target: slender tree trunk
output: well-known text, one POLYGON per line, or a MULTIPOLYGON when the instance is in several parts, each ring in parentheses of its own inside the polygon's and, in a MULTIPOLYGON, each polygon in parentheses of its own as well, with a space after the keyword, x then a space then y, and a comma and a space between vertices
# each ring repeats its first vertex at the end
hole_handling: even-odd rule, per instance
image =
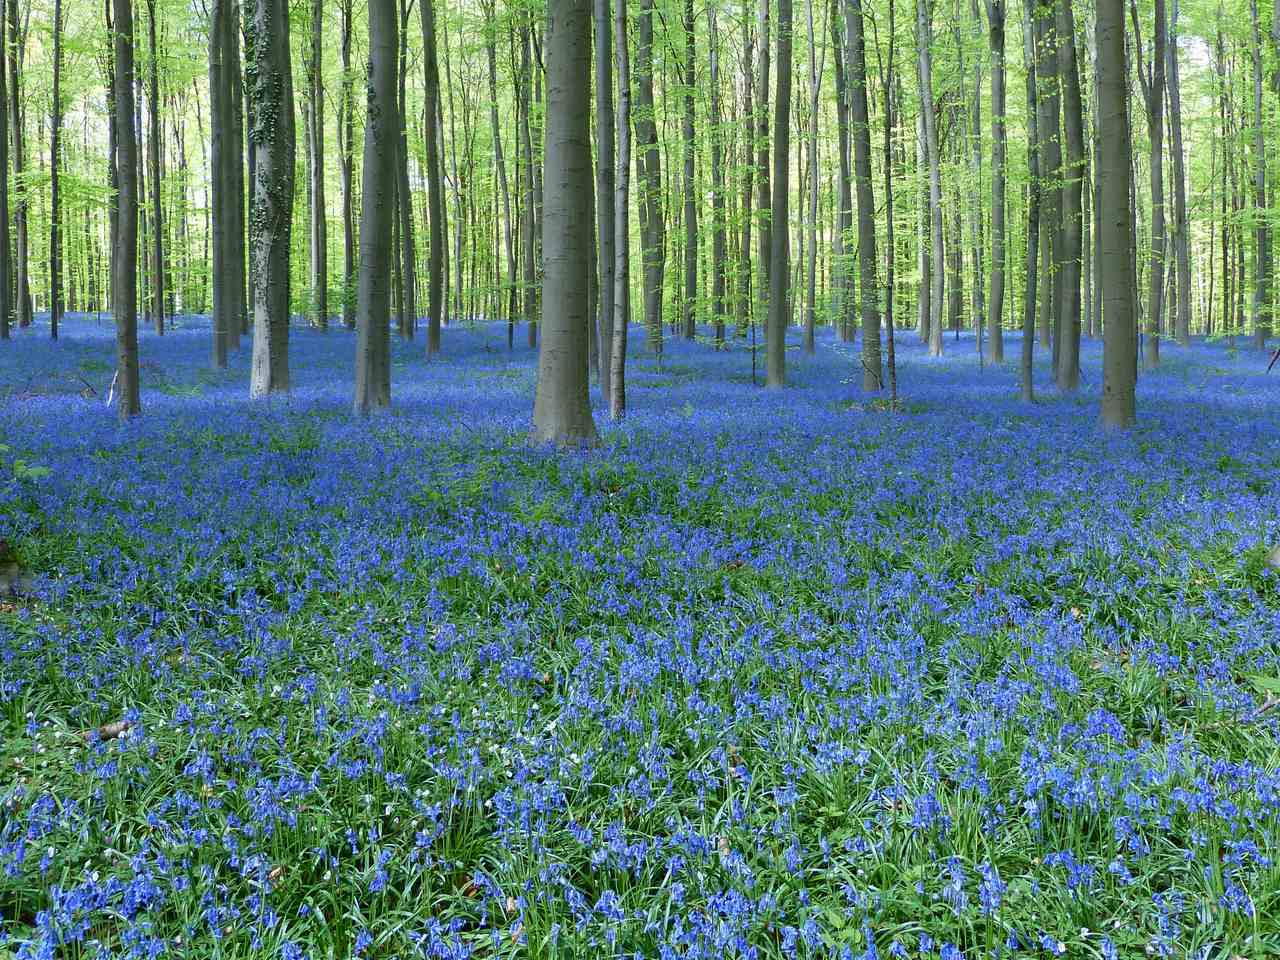
MULTIPOLYGON (((983 243, 982 164, 982 59, 978 55, 974 61, 974 78, 969 115, 969 160, 973 186, 967 207, 973 275, 971 287, 971 305, 977 350, 980 364, 984 356, 983 340, 986 309, 983 243)), ((981 35, 981 16, 978 0, 970 0, 974 29, 981 35)))
POLYGON ((1166 57, 1166 17, 1164 0, 1154 0, 1154 41, 1149 70, 1144 69, 1136 0, 1131 0, 1131 14, 1134 24, 1138 74, 1145 102, 1150 143, 1151 225, 1151 251, 1148 275, 1147 338, 1144 351, 1145 365, 1151 369, 1159 365, 1159 341, 1162 324, 1164 297, 1166 233, 1165 221, 1163 121, 1166 57))
POLYGON ((165 302, 166 288, 162 196, 162 155, 163 143, 161 134, 158 61, 159 56, 156 0, 147 0, 150 62, 148 72, 148 157, 151 216, 151 279, 152 317, 157 335, 163 335, 165 331, 165 302))
POLYGON ((425 139, 428 186, 429 241, 428 292, 428 329, 427 356, 432 356, 439 352, 441 345, 441 325, 444 306, 444 285, 443 262, 445 243, 445 230, 441 175, 441 153, 438 134, 440 118, 439 74, 436 41, 434 0, 420 0, 425 64, 425 139))
POLYGON ((254 333, 250 393, 254 398, 290 389, 288 350, 290 291, 290 246, 296 151, 288 11, 286 0, 255 0, 247 59, 253 122, 252 148, 255 156, 252 231, 254 333))
POLYGON ((122 421, 141 413, 137 332, 136 276, 137 260, 137 140, 134 124, 134 32, 131 0, 113 0, 113 86, 112 91, 115 150, 114 166, 117 184, 114 205, 114 234, 112 240, 112 305, 117 331, 117 357, 118 415, 122 421))
POLYGON ((815 354, 817 270, 817 244, 820 186, 818 153, 820 92, 822 69, 817 52, 814 16, 814 0, 807 0, 806 7, 809 65, 809 116, 807 172, 808 176, 808 211, 806 219, 806 283, 803 348, 806 354, 815 354))
POLYGON ((1254 292, 1252 309, 1255 345, 1264 350, 1271 335, 1271 321, 1273 309, 1271 297, 1272 274, 1271 235, 1267 210, 1267 163, 1262 93, 1263 87, 1262 42, 1257 0, 1250 0, 1252 27, 1252 45, 1255 145, 1254 203, 1256 221, 1254 251, 1254 292))
MULTIPOLYGON (((12 253, 12 226, 10 218, 9 187, 9 113, 8 72, 0 52, 0 340, 8 340, 14 314, 12 276, 13 272, 12 253)), ((9 48, 7 5, 16 4, 17 0, 0 0, 0 51, 9 48)))
POLYGON ((1125 52, 1124 10, 1122 0, 1103 0, 1097 4, 1096 29, 1098 56, 1099 150, 1098 177, 1101 189, 1103 216, 1100 294, 1104 301, 1104 326, 1103 393, 1100 411, 1105 428, 1126 429, 1135 422, 1136 323, 1134 313, 1136 285, 1130 252, 1133 223, 1129 201, 1130 137, 1127 109, 1128 103, 1125 52))
POLYGON ((363 161, 359 255, 360 265, 357 286, 357 334, 354 411, 361 415, 390 404, 390 273, 395 254, 392 245, 392 228, 397 215, 394 200, 400 119, 396 86, 399 42, 396 0, 369 0, 369 44, 366 88, 367 92, 363 161))
POLYGON ((63 108, 61 97, 62 25, 62 0, 54 0, 52 89, 50 135, 50 245, 49 264, 50 324, 51 338, 57 340, 62 306, 61 275, 62 265, 60 227, 61 214, 60 205, 60 138, 63 108))
POLYGON ((618 420, 624 416, 626 407, 625 368, 630 313, 629 228, 629 193, 631 154, 631 97, 627 19, 627 3, 623 0, 616 0, 614 14, 614 44, 618 76, 618 97, 616 122, 617 150, 614 203, 615 257, 614 282, 614 314, 610 355, 610 383, 609 402, 611 419, 618 420))
POLYGON ((637 57, 635 135, 638 147, 638 172, 640 177, 643 278, 646 328, 650 347, 656 355, 661 356, 663 343, 662 315, 665 262, 665 231, 663 217, 661 164, 656 124, 653 77, 653 0, 641 0, 637 57))
POLYGON ((493 1, 489 0, 485 5, 486 47, 490 101, 490 123, 498 182, 503 212, 503 239, 507 268, 506 286, 507 298, 504 305, 507 316, 508 331, 507 336, 509 349, 513 348, 515 318, 518 312, 517 301, 517 266, 512 223, 511 195, 504 154, 498 110, 496 47, 496 26, 493 1))
MULTIPOLYGON (((224 54, 224 66, 228 73, 226 81, 230 89, 231 128, 230 133, 231 157, 229 161, 232 196, 230 213, 229 252, 230 284, 233 301, 232 307, 234 320, 228 334, 230 349, 239 349, 242 335, 249 334, 249 322, 246 244, 246 200, 251 201, 252 181, 246 182, 246 100, 240 54, 242 9, 240 0, 232 0, 231 13, 227 26, 228 32, 224 54)), ((250 171, 255 163, 253 151, 249 151, 250 171)), ((247 38, 248 16, 245 8, 244 33, 247 38)))
POLYGON ((313 321, 320 330, 328 331, 328 280, 325 181, 323 57, 323 0, 312 0, 309 73, 310 127, 309 135, 312 164, 310 191, 311 210, 310 257, 313 321))
POLYGON ((893 107, 893 91, 895 86, 896 56, 895 44, 896 34, 896 10, 894 0, 888 0, 888 65, 883 84, 884 116, 883 142, 884 166, 886 242, 885 318, 887 330, 886 344, 891 408, 896 410, 898 400, 894 314, 895 294, 895 267, 894 202, 892 184, 894 176, 893 136, 896 117, 893 107))
POLYGON ((708 10, 710 73, 711 149, 712 231, 712 311, 716 349, 722 348, 725 341, 727 282, 726 208, 723 178, 723 122, 720 98, 720 60, 717 13, 713 4, 708 10))
MULTIPOLYGON (((1041 138, 1038 127, 1037 86, 1035 70, 1030 65, 1026 71, 1026 93, 1028 116, 1027 150, 1028 154, 1028 186, 1025 285, 1023 309, 1023 327, 1020 362, 1021 397, 1026 402, 1034 402, 1033 364, 1036 330, 1039 249, 1041 244, 1040 231, 1041 170, 1040 163, 1041 138)), ((1024 36, 1024 62, 1034 66, 1036 35, 1030 4, 1024 4, 1023 32, 1024 36)), ((1123 0, 1104 0, 1119 3, 1123 0)))
POLYGON ((1062 292, 1060 304, 1057 386, 1060 391, 1071 392, 1079 388, 1080 378, 1081 300, 1081 278, 1083 247, 1083 178, 1087 162, 1083 123, 1083 110, 1076 50, 1074 14, 1071 0, 1057 0, 1057 24, 1059 39, 1058 64, 1063 95, 1063 120, 1066 148, 1066 164, 1063 173, 1062 200, 1062 245, 1059 260, 1062 292))
POLYGON ((992 363, 1003 363, 1004 351, 1002 322, 1004 313, 1005 277, 1007 249, 1006 230, 1007 155, 1005 29, 1007 10, 1005 0, 986 0, 989 29, 989 44, 991 59, 992 139, 992 210, 991 219, 992 253, 988 323, 988 356, 992 363))
MULTIPOLYGON (((232 155, 231 125, 233 120, 231 84, 236 81, 229 71, 228 39, 236 40, 237 36, 234 26, 235 13, 232 0, 212 0, 209 33, 209 83, 211 132, 210 143, 210 224, 212 236, 212 320, 213 334, 211 364, 216 369, 226 369, 232 330, 238 333, 240 320, 234 313, 235 297, 231 288, 232 272, 229 262, 231 254, 230 234, 236 219, 231 207, 234 201, 230 166, 241 159, 232 155)), ((129 4, 133 0, 113 0, 129 4)), ((132 111, 128 127, 132 131, 132 111)), ((136 234, 136 205, 134 211, 136 234)), ((129 149, 136 150, 132 142, 129 149)))
POLYGON ((769 264, 769 305, 766 352, 766 385, 775 388, 783 387, 786 381, 785 366, 786 335, 789 315, 788 298, 790 280, 789 251, 789 170, 793 14, 792 0, 778 0, 777 49, 777 82, 774 105, 773 157, 771 216, 771 245, 769 264))
POLYGON ((340 0, 342 19, 341 48, 342 77, 341 138, 341 165, 343 220, 343 324, 349 329, 355 328, 355 232, 353 182, 354 161, 354 86, 352 78, 351 49, 353 29, 353 0, 340 0))
POLYGON ((591 241, 591 191, 583 187, 592 180, 590 139, 591 79, 591 0, 549 0, 547 15, 547 114, 543 208, 545 268, 541 346, 533 418, 532 441, 563 447, 595 442, 596 434, 588 396, 589 252, 591 241))
POLYGON ((1042 279, 1040 295, 1040 345, 1051 348, 1055 370, 1061 338, 1059 330, 1062 318, 1062 273, 1060 263, 1062 259, 1062 155, 1060 135, 1060 95, 1057 51, 1060 43, 1052 4, 1038 5, 1035 16, 1038 130, 1040 138, 1041 202, 1041 222, 1042 279))
POLYGON ((409 162, 407 133, 408 117, 407 84, 408 56, 408 31, 412 8, 411 0, 401 0, 399 11, 399 49, 397 107, 399 112, 395 194, 396 208, 395 238, 399 248, 397 264, 400 280, 398 287, 397 312, 401 336, 411 339, 415 336, 418 313, 417 304, 417 260, 411 195, 408 173, 409 162))
POLYGON ((875 206, 872 185, 869 109, 867 96, 863 10, 862 0, 846 0, 846 34, 848 45, 848 84, 850 93, 854 159, 854 171, 858 216, 859 298, 863 338, 861 356, 863 392, 875 392, 883 388, 883 379, 875 238, 875 206))
POLYGON ((522 239, 524 302, 525 314, 528 326, 528 346, 533 349, 537 344, 537 319, 538 313, 536 279, 536 240, 534 157, 530 125, 531 97, 530 32, 527 26, 521 26, 518 37, 520 48, 520 69, 517 94, 521 145, 524 159, 523 168, 522 239))
POLYGON ((596 192, 599 288, 598 313, 598 376, 602 396, 607 404, 611 398, 611 376, 615 291, 616 250, 615 239, 615 125, 612 64, 613 60, 611 0, 593 0, 595 57, 597 158, 596 171, 596 192))
MULTIPOLYGON (((925 115, 923 110, 918 110, 916 121, 916 172, 921 188, 918 199, 916 227, 917 271, 919 278, 917 300, 917 332, 922 342, 928 343, 930 336, 930 326, 932 314, 932 256, 929 239, 931 235, 932 215, 929 199, 927 138, 925 128, 925 115)), ((920 76, 917 68, 917 81, 920 76)))
POLYGON ((755 173, 753 160, 754 108, 753 102, 755 45, 748 22, 744 16, 743 95, 743 109, 742 124, 744 128, 741 169, 743 206, 737 261, 737 336, 744 337, 749 325, 754 332, 754 300, 752 288, 751 249, 751 233, 755 215, 754 202, 755 173))
POLYGON ((916 0, 916 11, 918 75, 926 154, 929 167, 929 204, 931 224, 931 250, 932 254, 929 326, 929 351, 931 356, 941 356, 943 351, 942 318, 945 269, 940 154, 932 84, 932 21, 931 0, 916 0))
POLYGON ((25 158, 21 84, 21 49, 25 42, 25 30, 19 29, 18 0, 9 0, 7 12, 8 20, 8 51, 10 127, 12 131, 14 199, 13 222, 15 237, 14 293, 17 324, 21 329, 31 326, 33 315, 29 282, 28 203, 24 177, 25 158))
POLYGON ((698 210, 696 196, 697 185, 695 181, 695 25, 693 0, 685 0, 684 15, 685 40, 683 137, 684 141, 684 225, 685 231, 684 274, 683 333, 686 340, 696 337, 696 310, 698 291, 698 210))
POLYGON ((1178 59, 1178 23, 1180 12, 1178 0, 1173 0, 1170 21, 1170 32, 1167 45, 1167 75, 1171 148, 1173 159, 1174 219, 1173 237, 1178 290, 1175 332, 1179 344, 1187 347, 1190 343, 1191 313, 1191 281, 1185 161, 1182 124, 1180 77, 1178 59))
POLYGON ((758 199, 758 208, 756 220, 760 275, 759 294, 761 299, 760 314, 766 317, 765 334, 767 340, 769 307, 772 288, 771 281, 771 257, 773 248, 771 229, 776 216, 771 207, 773 195, 770 188, 769 116, 770 34, 771 0, 758 0, 757 11, 758 37, 758 68, 756 72, 755 113, 756 191, 758 199))
POLYGON ((836 91, 837 124, 839 163, 837 227, 833 252, 833 276, 832 283, 834 302, 833 321, 841 338, 847 340, 851 334, 853 299, 851 295, 852 285, 845 251, 852 241, 852 179, 849 136, 849 99, 843 52, 845 47, 842 28, 844 20, 840 10, 840 0, 831 0, 829 16, 832 47, 838 54, 833 58, 836 91))

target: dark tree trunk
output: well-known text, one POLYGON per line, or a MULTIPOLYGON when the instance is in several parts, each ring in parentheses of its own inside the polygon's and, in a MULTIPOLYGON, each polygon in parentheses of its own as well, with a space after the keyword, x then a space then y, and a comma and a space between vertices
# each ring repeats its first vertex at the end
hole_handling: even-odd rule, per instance
POLYGON ((614 41, 618 78, 618 95, 616 125, 617 149, 614 202, 614 246, 615 258, 614 281, 614 313, 610 359, 610 391, 608 396, 611 419, 618 420, 624 416, 626 407, 625 368, 630 314, 629 223, 629 194, 631 151, 631 97, 627 19, 627 3, 623 0, 616 0, 614 15, 614 41))
POLYGON ((695 53, 695 25, 693 0, 685 0, 684 13, 685 46, 683 135, 684 145, 684 219, 685 237, 684 260, 683 334, 686 339, 693 339, 696 334, 696 304, 698 292, 698 214, 695 177, 695 53))
POLYGON ((397 269, 399 276, 397 307, 400 335, 411 340, 416 332, 417 310, 417 271, 415 238, 408 170, 409 161, 407 136, 408 110, 406 87, 408 64, 408 29, 412 6, 411 0, 401 0, 399 11, 399 44, 397 102, 398 117, 397 154, 395 170, 396 238, 398 245, 397 269))
POLYGON ((62 308, 61 274, 62 270, 60 188, 60 140, 63 110, 61 99, 62 23, 62 0, 54 0, 52 91, 52 101, 50 131, 50 221, 49 282, 50 330, 52 339, 57 339, 62 308))
POLYGON ((1081 282, 1083 246, 1083 180, 1087 159, 1085 149, 1082 100, 1076 50, 1074 14, 1071 0, 1058 0, 1057 23, 1060 44, 1058 54, 1060 79, 1063 93, 1063 122, 1066 146, 1066 164, 1063 174, 1062 199, 1062 240, 1059 268, 1061 276, 1057 385, 1060 391, 1071 392, 1077 390, 1080 382, 1081 282))
POLYGON ((1191 310, 1191 280, 1185 161, 1182 122, 1180 78, 1178 59, 1178 23, 1180 12, 1178 0, 1173 0, 1170 18, 1170 32, 1167 45, 1167 76, 1170 137, 1173 161, 1174 221, 1173 237, 1177 286, 1177 309, 1175 321, 1175 334, 1180 346, 1190 346, 1191 310))
POLYGON ((25 159, 21 83, 21 48, 25 41, 25 31, 19 28, 18 0, 9 0, 7 12, 8 24, 8 40, 9 100, 7 106, 10 111, 9 124, 12 132, 14 199, 13 222, 15 236, 14 303, 18 327, 23 328, 30 327, 32 320, 32 306, 29 281, 28 204, 24 178, 24 165, 25 159))
POLYGON ((351 76, 351 47, 353 28, 353 0, 341 0, 342 27, 341 42, 342 81, 341 90, 341 167, 343 223, 343 284, 342 313, 344 326, 350 329, 355 327, 355 234, 353 184, 354 154, 354 87, 351 76))
POLYGON ((440 118, 439 75, 436 42, 434 0, 420 0, 425 64, 425 140, 428 188, 429 242, 428 273, 428 325, 427 352, 428 358, 439 352, 441 345, 441 326, 444 309, 444 283, 443 262, 445 242, 444 206, 442 200, 441 167, 441 154, 438 135, 440 118))
POLYGON ((607 404, 610 398, 612 334, 614 321, 616 252, 615 237, 615 122, 613 93, 611 0, 593 0, 594 22, 597 145, 598 155, 596 166, 596 209, 597 213, 599 294, 596 326, 598 339, 597 362, 601 394, 607 404))
POLYGON ((114 165, 117 188, 114 205, 114 230, 112 248, 112 305, 117 331, 117 385, 119 389, 118 414, 122 421, 140 413, 136 286, 137 258, 137 139, 134 127, 134 32, 131 0, 113 0, 113 118, 115 149, 114 165))
POLYGON ((640 19, 637 28, 638 37, 636 89, 637 112, 634 121, 638 150, 637 163, 641 193, 641 227, 645 320, 649 344, 655 355, 661 355, 663 342, 662 315, 665 262, 665 233, 663 215, 660 151, 654 109, 653 60, 653 0, 641 0, 640 19))
POLYGON ((312 0, 309 73, 310 126, 309 133, 312 174, 309 194, 311 211, 310 224, 310 257, 313 321, 320 330, 328 331, 328 277, 324 147, 324 94, 322 68, 323 46, 323 0, 312 0))
POLYGON ((848 68, 854 155, 854 170, 858 215, 859 297, 863 337, 861 358, 862 368, 862 389, 866 392, 879 391, 883 387, 875 235, 875 208, 872 183, 869 111, 866 83, 865 48, 862 0, 846 0, 846 29, 849 51, 848 68))
MULTIPOLYGON (((1021 397, 1026 402, 1034 401, 1033 363, 1036 329, 1039 249, 1041 244, 1040 227, 1041 172, 1040 159, 1041 140, 1037 120, 1037 87, 1035 69, 1027 68, 1025 81, 1028 116, 1028 188, 1025 281, 1023 311, 1023 327, 1020 362, 1021 397)), ((1035 29, 1030 6, 1024 5, 1023 31, 1024 35, 1024 61, 1030 65, 1035 63, 1035 29)), ((1119 3, 1123 0, 1106 0, 1119 3)))
POLYGON ((989 43, 991 59, 992 137, 992 212, 991 216, 992 258, 987 325, 988 356, 992 363, 1002 363, 1004 359, 1003 328, 1007 244, 1006 235, 1007 151, 1005 33, 1007 10, 1005 0, 985 0, 989 24, 989 43))
POLYGON ((786 381, 785 364, 786 335, 789 316, 788 300, 790 281, 789 254, 789 166, 792 57, 792 0, 778 0, 777 53, 777 83, 774 102, 773 165, 771 220, 776 221, 777 229, 771 230, 771 247, 769 261, 769 305, 766 352, 766 385, 775 388, 784 386, 786 381))
POLYGON ((160 117, 161 107, 159 93, 159 55, 156 0, 147 0, 150 61, 148 71, 148 173, 151 213, 151 234, 150 238, 151 282, 150 286, 152 319, 158 336, 165 333, 165 305, 166 287, 162 198, 162 141, 160 117))

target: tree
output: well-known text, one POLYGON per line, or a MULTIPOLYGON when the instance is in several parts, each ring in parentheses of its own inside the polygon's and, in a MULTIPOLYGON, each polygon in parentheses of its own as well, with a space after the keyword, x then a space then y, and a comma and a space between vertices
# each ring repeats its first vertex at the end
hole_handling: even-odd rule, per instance
POLYGON ((251 242, 253 298, 253 352, 251 368, 250 395, 255 398, 290 389, 288 353, 290 290, 290 247, 295 177, 295 127, 287 0, 254 0, 246 54, 246 73, 252 116, 251 148, 255 159, 251 223, 251 242))
POLYGON ((603 397, 608 404, 610 398, 612 337, 615 303, 615 213, 614 209, 615 171, 615 126, 612 67, 612 21, 610 0, 593 0, 595 57, 597 158, 596 169, 596 209, 597 213, 599 285, 598 310, 598 377, 603 397))
POLYGON ((992 363, 1002 363, 1004 358, 1002 318, 1004 311, 1005 277, 1007 246, 1005 221, 1006 217, 1007 160, 1006 95, 1005 31, 1007 10, 1005 0, 985 0, 989 26, 989 44, 991 60, 992 140, 992 188, 991 239, 992 259, 988 313, 988 356, 992 363))
POLYGON ((846 31, 849 45, 848 80, 851 97, 851 113, 854 153, 854 172, 856 188, 858 216, 859 295, 863 337, 862 348, 862 389, 867 392, 879 391, 883 386, 875 240, 875 208, 872 185, 869 108, 867 94, 862 0, 846 0, 846 31))
POLYGON ((1040 220, 1041 176, 1040 155, 1042 142, 1039 134, 1038 123, 1036 73, 1034 68, 1036 53, 1034 18, 1028 2, 1023 8, 1024 59, 1028 66, 1025 76, 1028 124, 1027 142, 1028 166, 1026 249, 1023 309, 1023 329, 1020 360, 1021 398, 1028 403, 1034 401, 1033 362, 1035 342, 1039 251, 1041 240, 1040 220))
POLYGON ((1255 167, 1254 180, 1255 233, 1254 252, 1254 287, 1252 309, 1255 343, 1259 349, 1264 349, 1271 334, 1272 303, 1271 298, 1272 265, 1271 248, 1271 233, 1267 214, 1267 162, 1262 93, 1263 89, 1263 69, 1261 49, 1261 31, 1257 0, 1250 0, 1252 31, 1251 55, 1253 72, 1254 138, 1255 167))
POLYGON ((1056 369, 1061 336, 1063 278, 1060 266, 1063 251, 1061 165, 1059 70, 1057 53, 1059 41, 1052 2, 1043 0, 1037 4, 1034 17, 1035 37, 1035 69, 1037 84, 1037 125, 1039 140, 1041 243, 1040 342, 1042 346, 1052 346, 1052 358, 1056 369))
POLYGON ((1189 244, 1189 228, 1186 191, 1187 181, 1183 135, 1181 93, 1178 50, 1178 24, 1180 13, 1179 0, 1173 0, 1169 23, 1166 79, 1168 90, 1169 122, 1173 165, 1174 215, 1173 243, 1177 276, 1177 294, 1175 332, 1179 344, 1187 347, 1190 343, 1191 311, 1192 295, 1189 244))
POLYGON ((122 421, 141 413, 137 332, 137 140, 134 122, 134 36, 132 0, 113 0, 112 98, 115 153, 113 160, 117 188, 114 198, 114 232, 112 238, 112 305, 117 331, 117 385, 119 389, 118 414, 122 421))
POLYGON ((929 202, 931 233, 931 280, 929 322, 929 351, 931 356, 942 356, 942 317, 945 267, 943 237, 943 218, 940 152, 932 86, 932 21, 931 0, 916 0, 916 35, 921 122, 924 138, 923 144, 929 169, 929 202))
POLYGON ((545 265, 542 326, 532 440, 564 447, 593 443, 597 437, 588 396, 587 326, 591 322, 587 296, 590 243, 590 192, 581 187, 592 180, 589 127, 591 76, 591 0, 548 0, 546 46, 547 74, 547 118, 544 175, 543 241, 545 265))
POLYGON ((772 230, 769 269, 769 304, 766 351, 766 386, 777 388, 785 385, 785 364, 786 332, 789 318, 788 287, 790 281, 788 213, 789 209, 789 167, 792 60, 792 0, 778 0, 777 57, 777 82, 774 106, 775 110, 773 137, 773 177, 771 207, 771 221, 778 227, 772 230))
POLYGON ((15 235, 14 293, 17 322, 20 328, 29 327, 32 321, 32 304, 29 285, 29 256, 28 205, 24 174, 24 119, 22 110, 23 98, 21 92, 21 59, 19 51, 25 42, 25 30, 20 29, 17 0, 9 0, 7 9, 8 25, 9 116, 9 125, 12 132, 14 199, 13 223, 15 235))
POLYGON ((1071 0, 1057 0, 1057 29, 1061 41, 1058 52, 1058 65, 1063 95, 1063 122, 1066 146, 1066 163, 1063 177, 1062 198, 1062 248, 1059 268, 1062 272, 1057 375, 1057 389, 1066 392, 1076 391, 1080 383, 1081 283, 1083 248, 1083 180, 1086 163, 1082 101, 1076 50, 1074 15, 1071 0))
POLYGON ((150 284, 152 321, 159 336, 165 332, 165 302, 166 282, 163 241, 164 235, 164 219, 162 199, 162 153, 163 143, 160 120, 161 110, 159 87, 159 54, 156 0, 147 0, 149 45, 148 84, 148 131, 147 135, 148 183, 150 194, 150 239, 151 273, 150 284))
MULTIPOLYGON (((12 240, 10 214, 8 174, 9 168, 9 120, 8 73, 4 63, 3 53, 0 52, 0 340, 10 339, 10 326, 13 318, 12 271, 12 240)), ((6 4, 13 5, 17 0, 0 0, 0 51, 8 46, 6 4)))
POLYGON ((351 53, 353 26, 353 0, 341 0, 340 5, 342 18, 341 45, 342 82, 341 87, 341 168, 343 225, 343 287, 342 308, 344 325, 351 330, 355 325, 354 283, 355 279, 355 241, 353 179, 354 157, 354 94, 352 78, 351 53))
POLYGON ((424 135, 427 168, 429 217, 428 298, 428 323, 427 354, 429 358, 441 349, 441 325, 444 306, 443 299, 443 262, 445 239, 441 176, 441 160, 438 134, 440 114, 439 73, 436 46, 434 0, 421 0, 421 14, 425 70, 425 112, 424 135))
POLYGON ((683 135, 684 157, 684 220, 685 234, 684 257, 684 292, 682 308, 683 334, 686 339, 693 339, 696 334, 696 304, 698 293, 698 211, 696 198, 695 165, 695 27, 693 0, 685 0, 683 22, 685 37, 683 135))
POLYGON ((726 218, 723 162, 724 142, 723 120, 720 99, 720 58, 716 8, 712 4, 708 9, 710 73, 711 149, 712 230, 712 310, 716 349, 722 348, 725 341, 727 270, 726 218))
POLYGON ((610 359, 610 376, 608 397, 611 419, 618 420, 624 416, 626 407, 625 368, 630 316, 629 193, 631 155, 631 132, 629 45, 626 0, 616 0, 614 17, 614 38, 618 78, 618 94, 616 123, 617 149, 614 202, 615 256, 614 281, 614 313, 610 359))
POLYGON ((1135 422, 1136 327, 1135 318, 1136 284, 1131 256, 1133 226, 1129 196, 1131 149, 1125 59, 1124 0, 1100 0, 1096 7, 1097 78, 1099 113, 1099 146, 1098 169, 1102 215, 1102 256, 1100 264, 1099 293, 1103 301, 1104 337, 1102 420, 1107 429, 1126 429, 1135 422))
POLYGON ((844 21, 840 9, 840 0, 831 0, 829 16, 832 46, 839 53, 834 58, 834 74, 836 93, 837 137, 839 160, 837 210, 832 259, 832 292, 834 300, 834 323, 841 338, 846 340, 851 336, 852 322, 849 312, 853 306, 846 262, 846 247, 852 231, 852 176, 850 164, 848 87, 845 75, 843 32, 841 28, 844 21))
POLYGON ((232 286, 233 272, 230 264, 234 254, 231 237, 236 221, 234 205, 239 198, 234 195, 232 166, 241 164, 240 158, 233 155, 231 128, 234 120, 231 85, 238 79, 232 74, 228 45, 238 43, 233 0, 213 0, 209 28, 209 81, 212 136, 210 161, 212 274, 212 364, 215 369, 226 369, 232 335, 239 332, 240 318, 234 314, 236 299, 232 286))
POLYGON ((313 323, 321 330, 328 330, 328 276, 325 180, 323 57, 323 0, 311 0, 310 53, 308 64, 308 135, 310 139, 311 165, 311 180, 309 185, 310 227, 309 241, 313 323))
POLYGON ((60 186, 60 139, 63 114, 61 87, 63 12, 62 0, 54 0, 52 87, 50 133, 50 148, 49 279, 50 321, 51 337, 57 340, 62 307, 62 273, 60 186))
POLYGON ((655 112, 653 65, 653 22, 655 15, 653 0, 641 0, 639 20, 637 26, 636 112, 634 117, 635 135, 638 149, 637 168, 640 192, 640 223, 641 231, 645 320, 649 344, 655 354, 661 355, 663 340, 662 322, 665 234, 663 217, 661 163, 655 112))
POLYGON ((389 324, 391 309, 390 284, 395 183, 399 133, 399 109, 396 93, 398 49, 396 0, 369 0, 369 46, 366 87, 367 91, 357 292, 357 333, 354 411, 363 415, 390 404, 389 324))
POLYGON ((1150 265, 1148 271, 1147 341, 1143 352, 1147 368, 1159 365, 1159 342, 1163 310, 1165 279, 1165 208, 1163 162, 1163 113, 1165 89, 1166 43, 1166 20, 1164 0, 1154 0, 1154 41, 1149 66, 1144 66, 1136 0, 1131 0, 1130 9, 1134 27, 1137 72, 1145 104, 1150 143, 1151 235, 1150 265))

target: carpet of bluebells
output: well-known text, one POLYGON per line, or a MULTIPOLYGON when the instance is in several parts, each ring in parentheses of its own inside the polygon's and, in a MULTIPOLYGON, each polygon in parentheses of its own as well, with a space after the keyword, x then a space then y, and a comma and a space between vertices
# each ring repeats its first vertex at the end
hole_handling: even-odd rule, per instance
POLYGON ((293 330, 291 397, 247 400, 247 344, 228 372, 210 372, 207 320, 142 338, 144 417, 123 427, 104 403, 114 365, 111 325, 73 316, 55 345, 39 327, 0 347, 0 531, 36 577, 37 596, 0 605, 0 958, 719 958, 1260 957, 1280 953, 1280 585, 1265 558, 1280 533, 1280 379, 1259 354, 1222 343, 1164 347, 1164 367, 1139 381, 1140 427, 1117 437, 1099 431, 1100 346, 1087 343, 1082 395, 1056 397, 1042 368, 1041 403, 1018 402, 1015 366, 980 369, 969 338, 930 361, 912 332, 898 336, 903 408, 894 414, 857 395, 855 348, 821 337, 816 359, 790 352, 791 388, 773 393, 752 385, 749 352, 670 342, 660 365, 634 336, 628 419, 609 425, 596 398, 601 447, 565 455, 527 445, 536 362, 526 347, 508 354, 502 325, 447 328, 443 357, 424 362, 420 344, 393 345, 393 410, 365 421, 350 415, 353 336, 293 330))

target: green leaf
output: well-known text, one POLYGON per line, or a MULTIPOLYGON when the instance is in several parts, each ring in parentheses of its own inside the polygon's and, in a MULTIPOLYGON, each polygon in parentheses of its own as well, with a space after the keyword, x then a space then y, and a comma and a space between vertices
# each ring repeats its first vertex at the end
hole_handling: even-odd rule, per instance
POLYGON ((1280 678, 1263 675, 1248 675, 1246 678, 1259 692, 1280 695, 1280 678))

